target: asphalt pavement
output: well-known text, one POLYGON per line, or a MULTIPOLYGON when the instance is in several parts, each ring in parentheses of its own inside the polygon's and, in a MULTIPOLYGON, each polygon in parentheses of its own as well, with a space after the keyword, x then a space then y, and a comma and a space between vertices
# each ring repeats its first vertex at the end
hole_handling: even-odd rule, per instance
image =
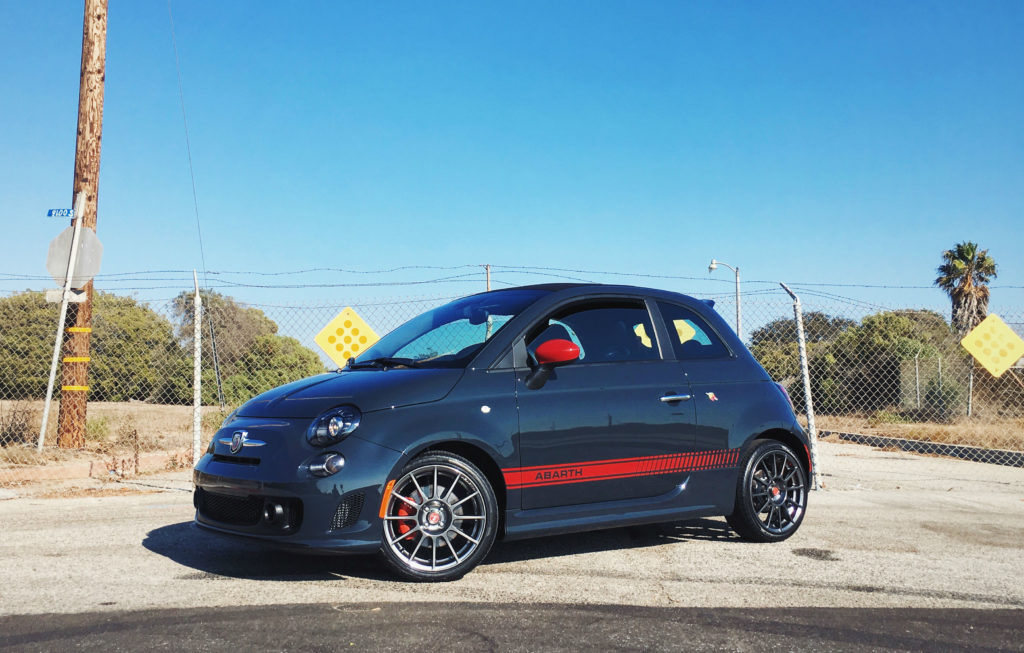
POLYGON ((230 644, 257 650, 340 649, 408 650, 426 643, 460 645, 475 650, 552 650, 588 646, 608 650, 677 650, 690 647, 735 650, 834 650, 921 649, 1024 650, 1024 470, 823 442, 819 456, 825 488, 811 494, 807 517, 796 536, 779 544, 751 544, 738 540, 720 518, 497 544, 486 562, 458 582, 422 585, 397 582, 373 557, 323 557, 289 553, 200 531, 193 526, 189 476, 181 472, 104 485, 124 495, 44 498, 24 492, 0 503, 0 648, 31 650, 221 649, 230 644))
POLYGON ((320 604, 51 615, 0 618, 0 649, 60 653, 71 650, 104 652, 173 650, 216 651, 239 649, 255 653, 281 651, 406 651, 429 650, 537 652, 575 650, 630 651, 726 650, 755 652, 784 651, 970 650, 975 652, 1018 650, 1024 637, 1024 622, 1019 611, 958 609, 690 608, 594 605, 441 603, 320 604))

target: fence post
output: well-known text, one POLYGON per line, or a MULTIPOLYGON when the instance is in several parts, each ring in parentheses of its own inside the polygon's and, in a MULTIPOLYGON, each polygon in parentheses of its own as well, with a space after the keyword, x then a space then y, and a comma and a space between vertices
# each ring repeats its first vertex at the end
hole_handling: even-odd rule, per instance
POLYGON ((193 381, 194 390, 193 395, 193 454, 192 459, 194 467, 199 461, 201 444, 201 367, 202 301, 198 286, 196 271, 193 271, 195 289, 194 304, 194 326, 193 381))
POLYGON ((969 372, 968 387, 967 410, 967 417, 972 417, 973 392, 973 386, 974 376, 973 371, 974 363, 973 358, 970 362, 971 368, 969 372))
POLYGON ((818 479, 819 475, 817 453, 817 437, 811 392, 805 334, 802 316, 801 304, 798 296, 790 290, 786 284, 780 282, 780 286, 793 298, 793 307, 797 330, 799 357, 805 397, 805 408, 808 421, 808 433, 809 437, 813 490, 819 489, 818 479))
POLYGON ((917 409, 920 410, 921 408, 920 373, 919 366, 919 362, 920 348, 918 352, 915 356, 915 381, 916 397, 917 409))

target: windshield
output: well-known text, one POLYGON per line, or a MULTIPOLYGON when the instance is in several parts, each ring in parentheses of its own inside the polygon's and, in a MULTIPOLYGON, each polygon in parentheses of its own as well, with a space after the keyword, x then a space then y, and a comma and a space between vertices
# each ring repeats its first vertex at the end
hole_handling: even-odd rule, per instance
POLYGON ((417 316, 388 334, 357 358, 354 367, 372 366, 375 362, 380 366, 441 367, 464 367, 489 338, 493 337, 507 322, 548 292, 535 289, 512 289, 474 295, 460 299, 417 316))

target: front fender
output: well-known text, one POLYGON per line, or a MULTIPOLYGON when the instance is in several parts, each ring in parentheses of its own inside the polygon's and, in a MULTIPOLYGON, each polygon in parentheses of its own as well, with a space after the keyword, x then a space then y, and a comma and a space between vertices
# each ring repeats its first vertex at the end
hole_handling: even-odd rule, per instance
POLYGON ((407 463, 422 451, 450 441, 473 446, 489 456, 497 469, 519 466, 517 442, 519 426, 515 395, 515 379, 511 370, 489 371, 470 371, 444 400, 428 404, 400 407, 378 411, 364 415, 364 423, 360 428, 360 436, 401 453, 388 479, 396 478, 407 463))

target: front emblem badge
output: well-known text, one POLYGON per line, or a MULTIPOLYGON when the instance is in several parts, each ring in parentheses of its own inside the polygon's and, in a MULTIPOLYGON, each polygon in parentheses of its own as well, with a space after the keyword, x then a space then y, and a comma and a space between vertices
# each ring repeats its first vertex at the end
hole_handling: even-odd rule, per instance
POLYGON ((247 438, 247 431, 241 430, 239 431, 235 431, 232 435, 230 446, 230 452, 234 454, 238 453, 244 445, 244 443, 247 438))
POLYGON ((718 401, 718 399, 714 392, 705 392, 706 395, 710 401, 714 402, 718 401))

